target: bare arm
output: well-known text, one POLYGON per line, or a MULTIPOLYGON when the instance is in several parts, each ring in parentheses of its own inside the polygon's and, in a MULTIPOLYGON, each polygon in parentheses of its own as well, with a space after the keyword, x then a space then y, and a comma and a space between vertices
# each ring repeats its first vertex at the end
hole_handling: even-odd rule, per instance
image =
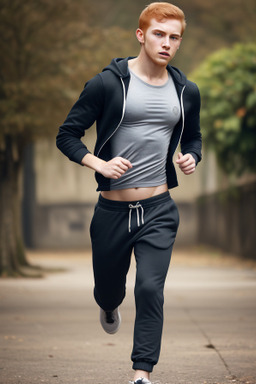
POLYGON ((84 165, 103 175, 103 176, 107 178, 118 179, 130 168, 132 168, 132 165, 129 160, 125 159, 121 157, 116 157, 107 162, 95 156, 90 153, 87 153, 83 158, 81 162, 84 165))

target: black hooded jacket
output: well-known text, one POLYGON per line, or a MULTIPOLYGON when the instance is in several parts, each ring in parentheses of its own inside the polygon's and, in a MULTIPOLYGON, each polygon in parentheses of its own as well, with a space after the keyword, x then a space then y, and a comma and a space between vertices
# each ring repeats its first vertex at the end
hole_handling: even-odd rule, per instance
MULTIPOLYGON (((68 115, 64 123, 60 126, 57 138, 57 147, 71 160, 80 164, 83 158, 90 151, 80 139, 96 120, 97 138, 94 150, 94 155, 106 161, 112 159, 111 150, 110 139, 119 127, 125 114, 126 97, 130 80, 130 74, 128 68, 128 62, 129 58, 124 59, 118 58, 112 60, 111 64, 105 68, 103 71, 87 82, 78 100, 74 105, 68 115)), ((199 91, 195 83, 188 81, 184 74, 176 68, 168 65, 167 68, 173 79, 177 92, 181 107, 181 117, 174 129, 170 142, 166 164, 166 169, 168 188, 172 188, 178 185, 176 173, 172 159, 175 151, 180 141, 182 154, 191 153, 195 159, 197 164, 201 159, 201 139, 199 115, 200 109, 200 96, 199 91)), ((110 190, 110 179, 106 178, 102 175, 96 172, 95 175, 98 186, 97 191, 110 190)))

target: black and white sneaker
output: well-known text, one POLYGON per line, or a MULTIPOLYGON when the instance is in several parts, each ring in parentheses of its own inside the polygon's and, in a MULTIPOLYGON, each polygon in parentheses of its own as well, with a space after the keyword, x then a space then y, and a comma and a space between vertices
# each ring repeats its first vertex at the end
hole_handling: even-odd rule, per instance
POLYGON ((148 379, 144 378, 139 378, 135 381, 131 383, 138 384, 151 384, 151 383, 148 379))
POLYGON ((100 321, 103 328, 108 334, 114 334, 119 330, 121 322, 121 316, 118 308, 114 309, 116 310, 110 311, 105 311, 102 309, 100 309, 100 321))

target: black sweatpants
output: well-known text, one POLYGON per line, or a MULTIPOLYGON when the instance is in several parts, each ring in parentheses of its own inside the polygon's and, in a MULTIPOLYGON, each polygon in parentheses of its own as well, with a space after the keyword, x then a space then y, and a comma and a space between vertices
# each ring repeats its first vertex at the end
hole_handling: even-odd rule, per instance
POLYGON ((151 372, 159 357, 163 322, 163 305, 164 299, 163 295, 164 285, 170 261, 173 244, 175 240, 179 219, 177 207, 167 191, 157 196, 140 201, 122 202, 105 199, 100 194, 92 220, 90 230, 92 244, 94 277, 95 281, 94 295, 97 303, 103 310, 112 310, 119 306, 125 297, 126 279, 130 264, 132 249, 134 252, 137 265, 135 290, 136 316, 134 330, 134 342, 132 354, 133 368, 151 372))

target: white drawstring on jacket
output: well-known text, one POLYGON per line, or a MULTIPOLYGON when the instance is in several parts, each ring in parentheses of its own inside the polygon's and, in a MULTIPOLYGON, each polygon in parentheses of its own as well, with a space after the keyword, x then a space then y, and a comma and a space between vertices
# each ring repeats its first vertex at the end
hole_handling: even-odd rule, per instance
POLYGON ((144 210, 142 206, 138 201, 136 204, 136 205, 129 204, 129 212, 128 229, 130 233, 131 231, 131 223, 132 213, 133 209, 136 209, 137 217, 137 224, 139 228, 140 226, 140 220, 139 213, 139 209, 141 209, 141 223, 144 224, 144 210))

